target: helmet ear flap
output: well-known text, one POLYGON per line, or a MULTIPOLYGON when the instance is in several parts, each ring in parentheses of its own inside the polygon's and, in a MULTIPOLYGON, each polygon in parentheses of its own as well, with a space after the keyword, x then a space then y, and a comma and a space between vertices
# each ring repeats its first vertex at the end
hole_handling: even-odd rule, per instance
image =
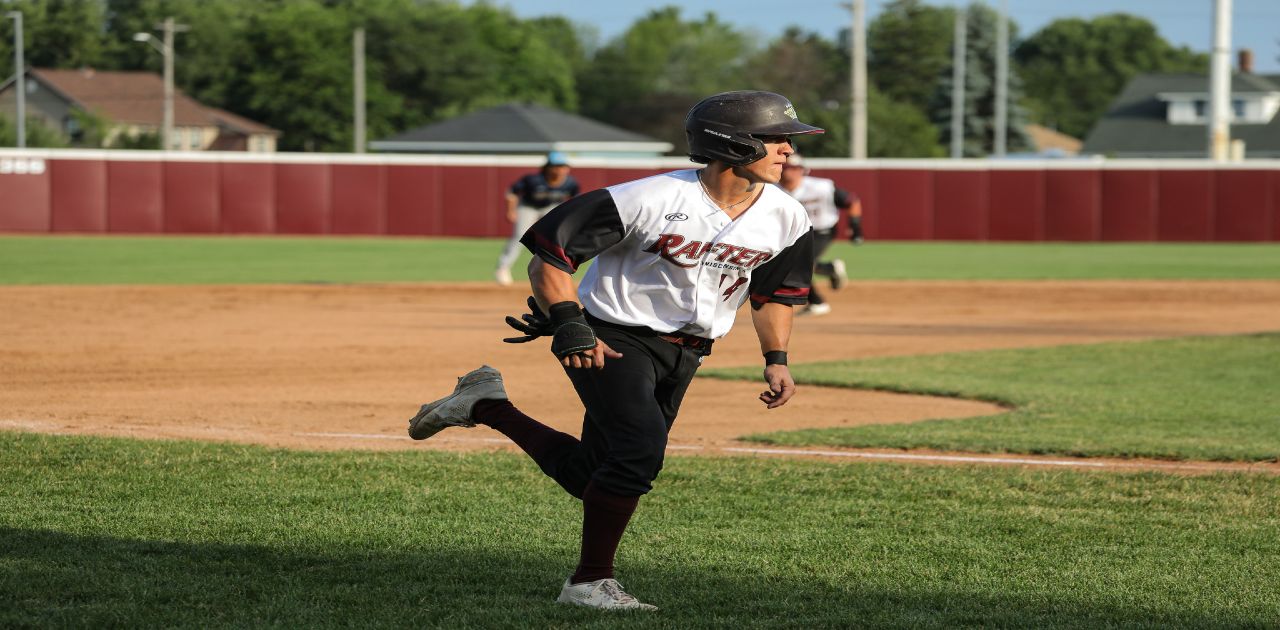
POLYGON ((704 163, 714 160, 737 166, 748 164, 764 157, 766 151, 762 141, 727 124, 703 119, 694 129, 685 129, 690 147, 690 155, 695 161, 704 163))

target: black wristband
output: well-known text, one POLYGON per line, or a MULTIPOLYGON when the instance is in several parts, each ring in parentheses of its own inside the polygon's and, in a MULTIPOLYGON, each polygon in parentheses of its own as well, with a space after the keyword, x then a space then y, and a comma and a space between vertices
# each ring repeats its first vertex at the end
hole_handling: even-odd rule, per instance
POLYGON ((565 301, 551 305, 548 310, 551 321, 556 324, 583 318, 583 313, 578 303, 571 301, 565 301))
POLYGON ((776 350, 774 351, 769 351, 764 353, 765 365, 787 365, 787 351, 776 350))

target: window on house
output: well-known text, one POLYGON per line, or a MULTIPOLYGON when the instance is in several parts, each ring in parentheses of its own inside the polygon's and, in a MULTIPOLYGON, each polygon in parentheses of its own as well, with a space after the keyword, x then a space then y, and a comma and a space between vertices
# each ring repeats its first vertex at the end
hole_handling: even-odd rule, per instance
POLYGON ((1206 119, 1208 116, 1208 112, 1207 101, 1203 100, 1194 100, 1195 113, 1196 119, 1206 119))
POLYGON ((1241 121, 1245 119, 1245 101, 1242 99, 1234 99, 1232 102, 1232 108, 1235 121, 1241 121))
POLYGON ((202 146, 202 133, 200 128, 191 128, 188 133, 188 147, 192 150, 199 150, 202 146))

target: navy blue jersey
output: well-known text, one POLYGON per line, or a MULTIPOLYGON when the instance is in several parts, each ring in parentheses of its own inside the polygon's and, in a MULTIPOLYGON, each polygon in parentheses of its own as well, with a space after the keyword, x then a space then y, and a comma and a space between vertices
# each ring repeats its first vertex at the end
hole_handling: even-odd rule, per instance
POLYGON ((541 172, 525 175, 518 180, 510 187, 510 192, 519 198, 519 204, 537 209, 542 209, 559 204, 579 194, 579 183, 570 175, 558 186, 551 186, 541 172))

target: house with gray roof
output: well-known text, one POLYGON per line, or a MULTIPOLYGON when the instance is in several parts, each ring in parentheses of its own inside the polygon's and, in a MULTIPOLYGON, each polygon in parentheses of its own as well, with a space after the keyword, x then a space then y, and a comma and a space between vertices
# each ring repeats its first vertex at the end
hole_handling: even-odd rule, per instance
MULTIPOLYGON (((90 68, 70 69, 29 68, 25 77, 27 116, 52 129, 58 130, 74 145, 79 144, 84 130, 76 113, 85 113, 101 119, 107 126, 104 146, 113 146, 116 140, 123 137, 135 138, 144 134, 160 134, 164 116, 164 82, 160 75, 147 72, 101 71, 90 68)), ((242 151, 262 153, 275 152, 280 131, 231 112, 205 105, 175 88, 173 103, 174 131, 169 149, 191 151, 242 151)), ((16 114, 17 75, 0 83, 0 114, 13 118, 16 114)))
POLYGON ((391 137, 370 142, 369 148, 375 151, 390 152, 434 153, 537 154, 558 151, 578 156, 631 157, 656 157, 673 150, 672 144, 580 116, 536 104, 508 103, 401 133, 391 137))
MULTIPOLYGON (((1084 141, 1083 152, 1121 158, 1205 158, 1208 152, 1209 81, 1207 76, 1194 74, 1144 74, 1134 76, 1084 141)), ((1280 158, 1280 76, 1235 72, 1231 78, 1230 139, 1243 141, 1246 158, 1280 158)))

